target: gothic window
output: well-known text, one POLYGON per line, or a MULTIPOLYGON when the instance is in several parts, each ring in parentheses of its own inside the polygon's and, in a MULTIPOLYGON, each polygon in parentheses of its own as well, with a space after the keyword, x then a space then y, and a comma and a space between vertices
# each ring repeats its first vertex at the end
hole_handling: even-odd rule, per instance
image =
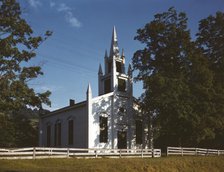
POLYGON ((112 65, 112 63, 110 62, 108 62, 108 73, 111 73, 112 65))
POLYGON ((100 119, 100 142, 106 143, 108 139, 108 123, 107 125, 108 121, 108 117, 106 117, 100 116, 99 121, 100 119))
POLYGON ((143 137, 142 132, 143 129, 142 122, 141 120, 136 120, 136 144, 142 144, 142 135, 143 137))
POLYGON ((58 120, 55 124, 55 130, 54 135, 55 135, 54 139, 55 143, 55 146, 61 146, 61 122, 59 121, 58 120))
POLYGON ((104 83, 104 89, 105 93, 107 93, 111 92, 111 79, 106 79, 104 83))
POLYGON ((47 147, 50 147, 51 145, 51 127, 48 123, 47 128, 47 147))
POLYGON ((120 91, 125 92, 126 90, 126 81, 123 79, 118 79, 118 91, 120 91))
POLYGON ((118 62, 117 60, 116 65, 116 71, 120 73, 122 72, 122 66, 121 62, 118 62))
POLYGON ((126 109, 124 107, 120 107, 119 110, 119 112, 124 113, 126 112, 126 109))
POLYGON ((73 144, 73 120, 69 120, 68 123, 68 144, 71 145, 73 144))
POLYGON ((127 149, 127 132, 125 131, 119 131, 117 132, 118 144, 117 145, 118 149, 127 149))

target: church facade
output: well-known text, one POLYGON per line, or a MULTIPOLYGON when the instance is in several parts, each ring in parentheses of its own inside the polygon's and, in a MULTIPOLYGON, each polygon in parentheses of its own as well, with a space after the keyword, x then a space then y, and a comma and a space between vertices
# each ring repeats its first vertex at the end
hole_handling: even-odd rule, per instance
POLYGON ((40 117, 39 134, 39 146, 46 147, 63 147, 86 148, 105 148, 116 149, 139 148, 145 147, 143 141, 145 136, 144 133, 143 124, 139 116, 137 108, 135 99, 133 97, 133 91, 132 87, 133 83, 132 76, 132 70, 130 64, 127 71, 125 69, 125 58, 123 50, 120 55, 118 44, 115 26, 113 29, 111 45, 109 55, 106 50, 104 61, 104 73, 101 66, 99 66, 98 77, 98 96, 93 98, 90 83, 88 86, 86 94, 86 100, 82 102, 76 103, 71 99, 69 106, 59 109, 44 115, 45 116, 40 117))

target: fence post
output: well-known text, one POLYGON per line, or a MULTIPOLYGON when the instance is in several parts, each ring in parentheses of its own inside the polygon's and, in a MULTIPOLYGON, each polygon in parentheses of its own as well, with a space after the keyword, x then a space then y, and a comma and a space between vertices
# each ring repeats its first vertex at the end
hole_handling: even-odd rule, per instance
POLYGON ((95 158, 97 158, 98 157, 97 152, 97 150, 95 150, 95 158))
POLYGON ((183 148, 181 146, 181 154, 183 157, 183 148))
POLYGON ((120 159, 121 157, 121 149, 119 150, 120 152, 120 159))
POLYGON ((36 148, 34 146, 33 151, 33 159, 37 158, 36 157, 36 148))
POLYGON ((218 150, 218 157, 220 154, 220 150, 218 150))
POLYGON ((169 154, 168 153, 169 147, 167 147, 167 157, 169 154))
POLYGON ((141 149, 141 158, 143 158, 143 149, 141 149))
POLYGON ((67 158, 69 158, 69 148, 67 148, 67 158))
POLYGON ((197 154, 197 148, 195 148, 195 154, 197 157, 198 152, 197 154))

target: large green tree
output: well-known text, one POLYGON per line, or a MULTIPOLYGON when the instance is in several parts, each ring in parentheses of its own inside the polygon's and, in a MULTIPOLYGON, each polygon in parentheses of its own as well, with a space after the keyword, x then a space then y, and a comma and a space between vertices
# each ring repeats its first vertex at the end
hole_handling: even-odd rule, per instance
POLYGON ((210 15, 208 18, 202 19, 199 23, 199 30, 197 34, 197 39, 196 41, 198 46, 202 49, 203 53, 209 61, 209 68, 213 74, 213 90, 211 99, 210 104, 211 111, 210 113, 210 117, 213 121, 208 124, 213 128, 212 132, 214 137, 215 138, 210 140, 210 143, 220 146, 224 144, 224 13, 220 12, 216 12, 215 16, 210 15))
MULTIPOLYGON (((35 36, 31 27, 27 23, 21 16, 21 11, 19 3, 14 0, 1 0, 0 3, 0 115, 2 119, 7 120, 12 119, 21 109, 32 108, 41 108, 42 103, 50 105, 49 97, 50 93, 49 91, 42 93, 36 93, 33 88, 29 87, 28 82, 33 79, 37 78, 39 75, 43 75, 43 73, 40 66, 30 66, 29 61, 33 59, 36 55, 35 51, 38 47, 45 39, 51 35, 51 32, 47 31, 44 36, 35 36)), ((4 137, 0 141, 4 140, 5 136, 10 134, 6 127, 11 128, 9 125, 5 123, 6 131, 3 125, 0 126, 1 132, 5 131, 5 134, 1 134, 0 137, 4 137)), ((7 146, 1 142, 0 145, 7 146)))
POLYGON ((190 38, 190 32, 187 27, 187 18, 185 13, 178 13, 174 8, 170 8, 167 12, 155 15, 154 20, 147 24, 142 29, 138 29, 135 39, 146 45, 144 49, 136 51, 133 57, 133 68, 139 72, 135 80, 143 81, 145 91, 141 98, 146 113, 154 121, 155 135, 157 146, 163 147, 171 145, 174 146, 200 146, 215 138, 214 131, 214 124, 218 121, 211 116, 213 109, 212 99, 214 90, 213 73, 209 67, 210 62, 201 48, 190 38))

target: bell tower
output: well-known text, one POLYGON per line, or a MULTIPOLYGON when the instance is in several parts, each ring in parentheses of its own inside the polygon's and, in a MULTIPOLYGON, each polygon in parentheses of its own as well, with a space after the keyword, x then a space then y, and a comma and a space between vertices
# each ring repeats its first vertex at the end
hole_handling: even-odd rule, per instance
POLYGON ((126 74, 125 69, 125 57, 123 48, 122 51, 121 55, 119 49, 118 45, 118 41, 117 36, 116 29, 114 26, 112 33, 112 37, 110 51, 109 56, 106 49, 106 52, 105 50, 104 63, 104 73, 103 73, 101 65, 99 66, 98 77, 98 88, 99 86, 98 94, 101 95, 106 94, 111 92, 115 92, 124 95, 132 95, 132 78, 131 69, 130 66, 126 74))

